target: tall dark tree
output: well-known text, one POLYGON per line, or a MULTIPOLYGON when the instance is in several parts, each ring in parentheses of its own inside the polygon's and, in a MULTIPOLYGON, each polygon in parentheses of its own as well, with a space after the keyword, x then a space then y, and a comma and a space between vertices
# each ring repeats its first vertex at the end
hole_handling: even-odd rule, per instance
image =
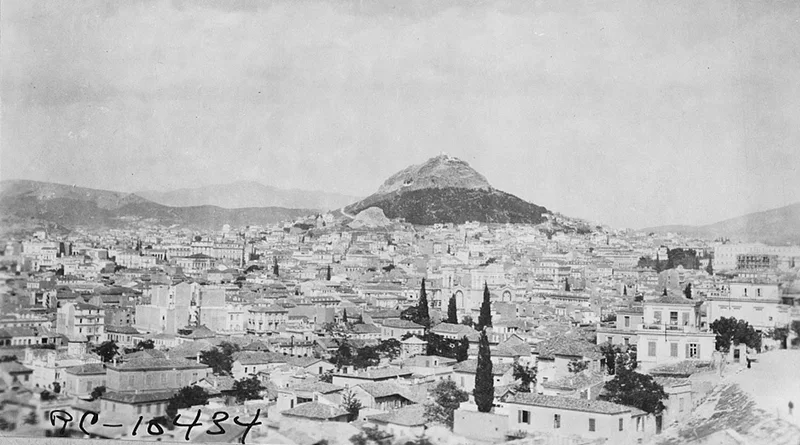
POLYGON ((688 282, 683 292, 685 297, 688 299, 692 299, 692 284, 688 282))
POLYGON ((623 405, 635 407, 650 414, 658 415, 663 411, 665 407, 662 401, 668 397, 662 386, 655 381, 652 376, 644 374, 622 367, 618 369, 614 378, 605 384, 603 393, 599 395, 599 399, 623 405))
POLYGON ((456 348, 456 361, 461 362, 466 361, 469 357, 469 339, 465 336, 460 339, 456 348))
POLYGON ((662 296, 668 296, 668 292, 666 286, 663 290, 662 296))
POLYGON ((456 297, 454 293, 449 299, 448 308, 448 315, 447 322, 453 324, 458 324, 456 297))
POLYGON ((564 290, 568 292, 571 291, 571 286, 568 280, 569 279, 565 279, 565 285, 564 290))
POLYGON ((474 322, 471 316, 467 315, 464 315, 461 320, 461 324, 466 326, 473 327, 474 323, 474 322))
POLYGON ((327 267, 326 276, 326 280, 329 281, 331 280, 331 267, 329 264, 327 267))
POLYGON ((166 410, 166 414, 169 419, 174 419, 178 410, 200 405, 206 405, 209 398, 209 394, 205 389, 198 386, 188 386, 180 389, 168 402, 166 410))
POLYGON ((103 362, 111 362, 117 354, 119 348, 113 340, 110 340, 103 342, 92 351, 99 356, 103 362))
POLYGON ((713 275, 714 273, 713 264, 712 266, 713 259, 711 258, 709 258, 708 263, 705 269, 705 270, 709 275, 713 275))
POLYGON ((486 327, 492 327, 491 302, 490 297, 490 293, 488 288, 488 284, 485 282, 483 297, 483 300, 480 309, 478 323, 476 327, 477 330, 482 331, 486 327))
POLYGON ((661 262, 660 261, 660 257, 658 253, 657 251, 657 253, 654 266, 656 273, 660 273, 662 270, 661 262))
POLYGON ((488 337, 484 329, 480 334, 475 380, 475 387, 473 391, 474 399, 479 411, 486 413, 491 411, 494 398, 494 381, 492 372, 493 368, 488 337))
POLYGON ((347 313, 345 308, 343 311, 342 319, 342 323, 347 324, 348 322, 348 318, 347 313))
POLYGON ((346 389, 342 396, 342 400, 341 404, 342 408, 348 412, 348 423, 358 419, 360 411, 363 407, 361 402, 356 396, 350 389, 346 389))
POLYGON ((233 385, 232 392, 236 399, 237 403, 242 403, 247 400, 256 400, 261 398, 261 393, 265 388, 261 383, 257 376, 253 376, 249 378, 244 378, 234 381, 233 385))
POLYGON ((92 400, 96 400, 100 398, 106 391, 106 387, 101 385, 102 386, 98 386, 94 387, 90 395, 91 399, 92 400))
POLYGON ((627 286, 625 285, 623 285, 623 296, 627 296, 627 286))
POLYGON ((422 325, 428 327, 430 323, 429 306, 425 284, 425 280, 423 277, 421 284, 417 315, 418 319, 417 323, 422 325))
POLYGON ((233 358, 216 347, 209 350, 201 352, 200 361, 204 364, 208 365, 212 370, 214 374, 221 375, 230 375, 233 362, 233 358))
POLYGON ((143 340, 138 342, 136 346, 136 349, 140 351, 143 350, 154 349, 155 347, 154 340, 152 339, 146 339, 148 340, 143 340))
POLYGON ((274 257, 273 271, 273 275, 278 276, 279 276, 279 268, 278 261, 277 257, 274 257))

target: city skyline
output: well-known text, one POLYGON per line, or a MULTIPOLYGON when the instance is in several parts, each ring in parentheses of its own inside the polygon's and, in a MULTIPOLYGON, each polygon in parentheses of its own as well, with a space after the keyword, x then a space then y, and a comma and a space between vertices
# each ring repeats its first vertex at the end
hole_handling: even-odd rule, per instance
POLYGON ((701 5, 584 2, 576 11, 543 3, 520 2, 380 5, 351 2, 276 3, 266 8, 255 2, 226 3, 160 2, 65 4, 5 2, 2 20, 4 58, 0 179, 34 179, 117 191, 164 190, 251 180, 267 185, 368 196, 391 174, 443 152, 467 161, 497 188, 560 213, 622 227, 642 227, 669 224, 707 224, 800 201, 795 175, 800 163, 792 148, 799 142, 797 76, 800 60, 791 43, 799 40, 798 5, 778 1, 768 7, 719 1, 701 5))

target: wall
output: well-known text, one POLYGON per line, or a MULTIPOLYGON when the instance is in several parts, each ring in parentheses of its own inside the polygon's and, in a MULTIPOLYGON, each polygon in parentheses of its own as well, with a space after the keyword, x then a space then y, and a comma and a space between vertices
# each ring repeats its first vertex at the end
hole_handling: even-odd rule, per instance
POLYGON ((481 413, 481 412, 459 409, 454 412, 454 423, 453 430, 454 434, 476 441, 505 441, 509 423, 507 416, 491 413, 481 413))

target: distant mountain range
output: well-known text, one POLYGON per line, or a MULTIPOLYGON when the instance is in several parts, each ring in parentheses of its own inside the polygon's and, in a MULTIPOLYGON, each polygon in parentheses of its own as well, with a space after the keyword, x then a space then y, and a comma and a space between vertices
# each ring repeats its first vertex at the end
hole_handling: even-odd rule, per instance
POLYGON ((488 182, 485 177, 470 167, 465 161, 445 155, 440 155, 418 165, 413 165, 389 177, 373 195, 344 208, 344 214, 354 215, 370 207, 379 207, 388 218, 403 218, 410 223, 422 225, 441 223, 462 223, 470 221, 476 221, 488 223, 513 223, 538 224, 545 220, 543 215, 549 212, 546 208, 527 202, 515 196, 493 188, 488 182))
POLYGON ((687 235, 708 238, 724 237, 736 241, 762 242, 770 244, 800 244, 800 202, 787 206, 775 209, 753 213, 708 225, 700 226, 672 225, 655 227, 642 229, 642 231, 660 233, 679 233, 687 235))
POLYGON ((150 201, 134 194, 115 192, 51 183, 24 180, 0 181, 0 225, 7 231, 24 231, 43 226, 62 229, 101 227, 109 228, 157 225, 204 229, 220 229, 225 223, 234 226, 269 224, 317 213, 313 210, 272 207, 229 209, 213 206, 170 207, 150 201))
POLYGON ((209 205, 231 209, 261 207, 274 207, 312 209, 323 211, 339 208, 361 198, 355 196, 351 196, 327 192, 292 189, 282 189, 265 185, 252 181, 240 181, 227 184, 181 189, 163 192, 155 191, 139 191, 134 194, 159 204, 175 207, 204 206, 209 205))

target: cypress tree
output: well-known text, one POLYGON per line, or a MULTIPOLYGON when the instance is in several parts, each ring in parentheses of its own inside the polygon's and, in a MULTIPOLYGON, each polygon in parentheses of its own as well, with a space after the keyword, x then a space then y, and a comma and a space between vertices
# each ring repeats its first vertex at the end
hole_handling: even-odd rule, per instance
POLYGON ((494 398, 494 385, 492 371, 492 365, 490 352, 489 341, 484 329, 480 336, 475 381, 475 387, 473 393, 478 411, 486 413, 491 411, 494 398))
POLYGON ((654 268, 657 273, 660 273, 662 269, 661 270, 660 258, 658 252, 657 253, 655 261, 655 265, 654 268))
POLYGON ((453 324, 458 324, 456 298, 454 293, 449 300, 448 309, 448 317, 447 322, 453 324))
POLYGON ((623 296, 627 296, 627 287, 628 286, 624 285, 623 290, 623 296))
POLYGON ((278 276, 279 276, 279 269, 277 257, 274 257, 273 271, 273 275, 278 276))
POLYGON ((456 350, 456 359, 459 363, 467 360, 469 356, 469 342, 468 338, 464 335, 457 345, 456 350))
POLYGON ((343 310, 342 322, 345 324, 349 323, 348 322, 348 319, 346 309, 343 310))
POLYGON ((714 269, 713 271, 712 261, 714 261, 710 258, 707 266, 705 270, 709 275, 713 275, 714 269))
POLYGON ((668 292, 666 286, 663 291, 662 296, 668 296, 668 292))
POLYGON ((490 295, 487 282, 485 282, 483 301, 481 305, 480 310, 478 324, 477 329, 482 331, 486 327, 492 327, 491 312, 491 306, 490 295))
POLYGON ((690 283, 688 283, 685 288, 684 290, 684 294, 687 299, 692 299, 692 284, 690 283))
POLYGON ((331 280, 331 267, 329 264, 327 267, 326 278, 326 280, 329 281, 331 280))
POLYGON ((425 280, 423 277, 421 285, 420 296, 417 311, 417 316, 419 324, 427 327, 430 321, 429 309, 427 295, 425 285, 425 280))

